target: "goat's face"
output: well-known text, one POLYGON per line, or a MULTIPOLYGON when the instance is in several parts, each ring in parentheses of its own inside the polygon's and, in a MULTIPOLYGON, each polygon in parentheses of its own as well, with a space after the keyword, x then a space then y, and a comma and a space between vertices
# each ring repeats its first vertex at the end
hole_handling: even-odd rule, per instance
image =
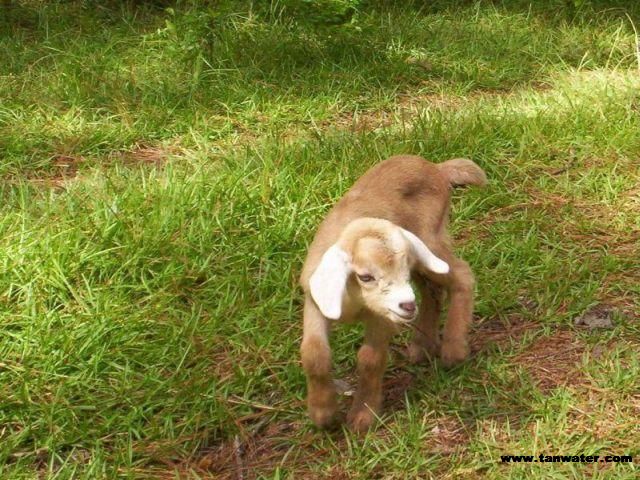
POLYGON ((448 272, 449 268, 447 264, 435 256, 418 237, 386 220, 369 218, 361 218, 350 223, 340 237, 339 241, 326 251, 309 281, 311 295, 323 314, 328 318, 339 319, 342 314, 342 306, 346 294, 350 297, 349 301, 393 322, 404 323, 412 321, 417 316, 417 309, 415 295, 411 286, 411 270, 416 267, 443 274, 448 272))
POLYGON ((406 240, 397 232, 393 235, 381 238, 376 236, 366 236, 359 239, 355 242, 351 259, 351 268, 353 272, 353 280, 349 283, 350 290, 354 291, 352 296, 361 302, 362 306, 376 314, 394 322, 410 322, 417 316, 416 298, 410 282, 411 278, 411 260, 406 240))

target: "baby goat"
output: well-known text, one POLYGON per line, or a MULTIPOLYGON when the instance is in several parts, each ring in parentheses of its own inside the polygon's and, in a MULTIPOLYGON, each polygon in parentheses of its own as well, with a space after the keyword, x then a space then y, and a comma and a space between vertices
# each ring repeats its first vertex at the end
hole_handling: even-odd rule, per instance
POLYGON ((365 326, 364 342, 357 355, 359 382, 347 420, 352 430, 363 431, 371 426, 382 404, 382 380, 389 341, 402 325, 412 324, 416 332, 408 348, 409 359, 414 363, 439 353, 444 366, 452 366, 468 356, 467 334, 473 309, 473 276, 468 264, 452 253, 446 229, 448 220, 451 187, 459 185, 485 185, 486 175, 474 162, 464 159, 453 159, 440 164, 433 164, 417 156, 393 156, 373 167, 361 177, 334 207, 321 224, 309 249, 300 280, 305 293, 303 338, 301 348, 302 364, 307 377, 309 414, 316 426, 325 427, 333 422, 337 407, 336 393, 331 374, 331 354, 328 338, 331 319, 346 322, 361 320, 365 326), (443 289, 447 291, 450 303, 441 346, 439 340, 439 314, 443 289), (419 310, 410 282, 412 278, 420 292, 421 305, 419 310))

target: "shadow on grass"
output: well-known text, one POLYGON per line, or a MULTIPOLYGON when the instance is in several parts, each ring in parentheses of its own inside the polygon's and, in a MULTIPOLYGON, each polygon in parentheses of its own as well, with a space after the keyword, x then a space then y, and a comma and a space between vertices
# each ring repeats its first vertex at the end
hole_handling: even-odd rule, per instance
POLYGON ((537 85, 559 68, 632 64, 635 39, 625 13, 636 16, 640 6, 616 9, 620 2, 598 2, 578 13, 565 2, 546 1, 529 8, 527 2, 460 3, 450 2, 420 3, 398 6, 390 2, 375 2, 362 9, 354 24, 328 27, 312 26, 242 2, 226 2, 216 8, 176 2, 173 9, 158 8, 163 2, 78 2, 10 3, 0 21, 0 72, 7 80, 0 88, 0 95, 8 99, 4 140, 10 171, 39 170, 58 157, 98 156, 135 145, 175 140, 194 131, 213 142, 244 135, 248 143, 271 131, 282 131, 292 124, 326 125, 340 113, 383 109, 405 97, 446 93, 461 95, 484 90, 502 91, 525 85, 537 85))
MULTIPOLYGON (((592 7, 577 13, 571 2, 559 1, 527 2, 417 2, 399 7, 392 2, 376 2, 363 8, 356 24, 333 27, 315 26, 272 14, 272 9, 235 2, 225 2, 222 7, 190 6, 177 1, 172 11, 157 7, 164 2, 101 2, 91 9, 92 2, 72 2, 42 6, 15 5, 7 9, 5 35, 17 37, 28 31, 24 43, 33 49, 8 61, 7 70, 17 73, 37 62, 43 67, 51 60, 42 54, 58 49, 59 57, 81 59, 86 77, 76 99, 90 103, 98 90, 90 79, 122 64, 162 61, 164 69, 152 71, 161 78, 162 89, 146 97, 144 87, 132 88, 125 77, 100 78, 116 99, 133 105, 148 101, 173 103, 175 107, 195 101, 204 109, 258 97, 258 101, 276 100, 281 94, 301 103, 318 94, 330 98, 340 94, 370 96, 372 89, 383 96, 414 87, 436 89, 442 84, 465 91, 492 88, 502 89, 538 80, 545 75, 544 64, 548 62, 578 66, 588 55, 595 64, 610 60, 608 51, 598 51, 602 29, 617 28, 621 19, 638 16, 640 6, 621 5, 625 2, 595 2, 592 7), (109 54, 94 59, 88 55, 95 48, 108 48, 109 54), (186 80, 181 88, 170 87, 171 81, 186 80), (122 43, 135 49, 121 49, 122 43)), ((109 95, 99 95, 103 103, 109 95)))

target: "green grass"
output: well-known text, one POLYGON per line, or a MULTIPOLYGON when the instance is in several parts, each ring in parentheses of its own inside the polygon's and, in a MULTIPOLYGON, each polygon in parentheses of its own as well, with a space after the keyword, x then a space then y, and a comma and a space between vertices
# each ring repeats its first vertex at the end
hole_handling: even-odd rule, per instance
MULTIPOLYGON (((640 297, 638 270, 640 109, 636 24, 640 24, 640 8, 628 2, 591 2, 579 9, 559 0, 536 2, 416 2, 399 8, 391 2, 372 2, 347 25, 327 27, 300 24, 274 7, 230 1, 215 8, 182 1, 168 10, 151 3, 15 1, 0 14, 0 478, 237 478, 234 439, 240 442, 247 478, 537 478, 637 478, 637 465, 501 464, 500 454, 640 454, 637 394, 640 297), (491 185, 454 194, 452 231, 459 254, 471 264, 477 278, 474 356, 461 367, 446 372, 437 363, 413 368, 395 354, 387 374, 390 397, 379 429, 363 439, 344 431, 318 433, 304 416, 304 378, 298 362, 301 304, 296 282, 308 242, 327 209, 364 170, 389 155, 406 152, 439 161, 456 156, 472 157, 486 170, 491 185), (574 317, 600 303, 615 309, 615 329, 588 331, 573 327, 574 317), (554 380, 552 389, 538 384, 545 375, 554 380)), ((360 331, 346 327, 334 332, 336 376, 351 378, 360 331)))

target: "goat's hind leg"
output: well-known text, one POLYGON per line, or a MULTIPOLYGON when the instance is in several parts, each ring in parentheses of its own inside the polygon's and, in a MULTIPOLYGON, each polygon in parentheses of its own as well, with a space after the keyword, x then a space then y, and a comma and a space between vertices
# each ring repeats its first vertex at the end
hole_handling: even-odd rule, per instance
POLYGON ((473 305, 474 276, 468 264, 464 261, 456 257, 446 248, 441 247, 435 250, 436 255, 448 263, 450 268, 448 274, 437 274, 426 272, 426 276, 440 287, 447 290, 449 304, 442 337, 440 352, 441 361, 445 367, 451 367, 465 360, 469 354, 468 337, 468 332, 472 321, 473 305))
POLYGON ((328 338, 329 328, 328 321, 321 313, 311 298, 306 297, 304 307, 304 329, 301 347, 301 355, 302 363, 307 379, 307 401, 309 416, 318 427, 325 428, 334 423, 337 406, 336 392, 331 373, 331 352, 328 338))
POLYGON ((465 360, 469 353, 468 338, 468 332, 472 321, 474 280, 473 274, 468 264, 462 260, 456 259, 450 262, 451 269, 448 275, 449 308, 443 332, 441 352, 441 360, 446 367, 453 366, 465 360))
POLYGON ((410 362, 415 363, 419 363, 429 358, 436 359, 440 351, 439 330, 439 324, 443 292, 442 288, 427 279, 417 275, 414 280, 421 296, 421 301, 417 320, 414 325, 414 333, 411 341, 407 349, 407 354, 410 362))

